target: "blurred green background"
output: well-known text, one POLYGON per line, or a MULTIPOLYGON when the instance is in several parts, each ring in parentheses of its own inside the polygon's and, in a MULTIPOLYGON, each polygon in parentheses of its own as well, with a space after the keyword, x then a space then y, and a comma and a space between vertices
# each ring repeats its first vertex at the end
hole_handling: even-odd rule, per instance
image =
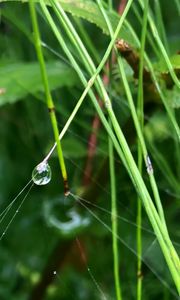
MULTIPOLYGON (((5 218, 1 213, 0 234, 0 300, 7 300, 41 300, 64 300, 68 299, 87 300, 103 299, 96 284, 108 299, 115 299, 113 271, 112 238, 107 226, 111 226, 108 150, 108 138, 101 124, 97 133, 97 147, 92 163, 92 172, 88 185, 84 185, 85 179, 85 167, 87 162, 88 140, 92 130, 92 121, 96 114, 88 96, 62 141, 63 150, 67 167, 70 187, 73 194, 82 196, 87 202, 80 202, 71 196, 64 198, 63 187, 56 152, 49 161, 52 171, 52 181, 46 186, 33 186, 24 200, 30 186, 20 194, 5 218), (93 210, 94 217, 88 210, 93 210)), ((1 212, 10 204, 31 178, 32 169, 45 157, 54 142, 52 131, 44 96, 42 84, 34 47, 32 43, 31 22, 27 4, 6 2, 0 5, 0 90, 0 202, 1 212)), ((156 176, 163 202, 167 222, 172 240, 178 242, 175 246, 179 252, 179 240, 178 215, 180 193, 178 185, 179 177, 171 128, 161 103, 148 98, 145 108, 147 120, 147 133, 151 138, 151 146, 155 145, 153 161, 156 169, 156 176), (161 152, 172 174, 163 174, 162 164, 158 164, 157 151, 161 152)), ((120 270, 123 299, 136 299, 136 227, 132 223, 136 223, 136 194, 128 176, 117 157, 116 165, 118 209, 120 270)), ((50 84, 55 103, 60 130, 62 129, 83 90, 81 83, 56 41, 50 29, 44 20, 39 7, 37 7, 41 32, 50 84)), ((144 212, 143 219, 143 289, 143 300, 170 299, 177 299, 176 293, 155 237, 144 212)), ((112 81, 109 87, 117 116, 133 152, 136 157, 136 144, 135 133, 123 89, 117 77, 112 74, 112 81)), ((178 15, 175 4, 168 1, 160 1, 168 40, 170 57, 178 52, 178 15)), ((83 20, 82 24, 95 45, 100 57, 104 53, 110 38, 93 24, 83 20)), ((131 69, 125 66, 132 87, 133 95, 137 96, 137 86, 133 78, 131 69)), ((139 36, 141 28, 132 10, 128 16, 139 36)), ((76 51, 67 39, 67 43, 79 62, 85 75, 86 73, 76 51)), ((170 99, 180 101, 176 91, 170 90, 170 99)), ((147 47, 153 62, 158 63, 149 45, 147 47)), ((115 8, 119 2, 114 2, 115 8)))

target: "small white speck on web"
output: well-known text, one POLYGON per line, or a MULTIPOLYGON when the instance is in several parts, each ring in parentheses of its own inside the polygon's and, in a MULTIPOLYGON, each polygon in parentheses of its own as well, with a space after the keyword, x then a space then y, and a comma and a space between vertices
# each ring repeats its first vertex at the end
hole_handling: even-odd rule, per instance
POLYGON ((56 275, 58 273, 55 271, 53 271, 53 274, 56 275))
POLYGON ((111 109, 112 108, 111 103, 108 99, 105 101, 105 106, 107 109, 111 109))
POLYGON ((150 174, 148 175, 153 174, 153 167, 149 156, 147 154, 146 161, 146 165, 147 173, 150 174))

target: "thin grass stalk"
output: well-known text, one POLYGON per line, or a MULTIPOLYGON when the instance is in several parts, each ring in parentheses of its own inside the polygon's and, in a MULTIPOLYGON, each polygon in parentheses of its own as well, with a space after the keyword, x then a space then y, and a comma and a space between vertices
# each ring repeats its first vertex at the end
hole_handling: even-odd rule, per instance
MULTIPOLYGON (((113 117, 113 113, 110 106, 110 99, 109 101, 108 96, 105 90, 104 92, 104 96, 106 96, 105 103, 107 105, 107 109, 109 107, 110 110, 109 110, 112 114, 113 117)), ((107 56, 107 54, 110 50, 110 44, 105 54, 103 59, 105 59, 107 56)), ((91 77, 91 81, 93 78, 93 82, 95 80, 94 76, 96 76, 95 73, 92 79, 91 77)), ((117 126, 115 126, 117 130, 118 125, 118 123, 116 123, 117 126)), ((102 66, 99 66, 97 70, 98 72, 99 70, 98 69, 102 66)), ((117 35, 117 31, 116 29, 116 33, 117 35)), ((101 63, 100 65, 102 65, 101 63)), ((151 204, 152 206, 152 203, 151 204)))
MULTIPOLYGON (((169 266, 172 271, 174 269, 172 275, 175 280, 176 286, 179 288, 180 287, 178 283, 179 277, 178 272, 176 274, 176 267, 178 271, 179 266, 179 260, 174 248, 169 238, 168 232, 166 226, 164 222, 164 217, 163 219, 163 224, 162 228, 165 233, 167 243, 171 246, 170 250, 173 258, 173 262, 170 262, 170 260, 168 258, 166 250, 164 249, 166 253, 166 257, 168 260, 170 264, 169 266), (175 274, 174 272, 175 270, 175 274)), ((150 179, 154 194, 155 198, 158 202, 158 207, 160 208, 161 216, 163 217, 164 215, 162 207, 160 200, 158 191, 157 186, 154 177, 152 175, 150 179)), ((123 138, 125 143, 124 135, 123 137, 122 132, 120 134, 120 128, 118 128, 118 124, 113 111, 114 110, 110 109, 109 112, 110 117, 112 118, 111 121, 114 120, 112 123, 114 127, 115 131, 117 135, 121 141, 120 144, 122 141, 123 138), (120 137, 121 134, 121 139, 120 137)), ((109 29, 110 33, 113 37, 113 31, 110 23, 106 14, 100 1, 98 0, 97 1, 97 2, 102 13, 105 19, 107 25, 109 29)), ((156 219, 160 226, 160 223, 158 219, 156 210, 154 208, 153 203, 150 203, 151 207, 153 208, 153 212, 155 215, 156 219)), ((138 125, 138 121, 137 119, 137 123, 138 125)), ((153 175, 153 174, 154 173, 150 174, 153 175)))
POLYGON ((175 2, 176 8, 177 6, 178 13, 180 16, 180 4, 179 0, 174 0, 175 2))
POLYGON ((118 63, 124 85, 124 86, 126 93, 132 116, 136 130, 137 134, 141 147, 145 163, 149 177, 151 186, 158 211, 160 217, 166 228, 166 224, 163 210, 158 190, 154 176, 154 174, 152 166, 145 142, 140 125, 133 100, 130 88, 128 83, 123 64, 122 58, 118 57, 118 63))
MULTIPOLYGON (((50 0, 50 2, 55 11, 59 19, 67 33, 69 37, 78 51, 90 75, 92 75, 92 73, 96 73, 96 68, 93 61, 90 56, 85 47, 83 42, 81 40, 74 27, 70 21, 68 17, 64 11, 60 3, 58 3, 54 0, 50 0)), ((104 57, 104 61, 107 61, 114 43, 122 26, 124 19, 127 14, 133 0, 129 0, 128 4, 126 7, 117 27, 115 32, 114 37, 111 41, 106 52, 105 53, 104 57)), ((97 77, 97 81, 95 81, 95 85, 97 89, 101 96, 102 97, 106 98, 107 104, 107 106, 111 104, 108 98, 106 90, 105 90, 101 79, 99 75, 100 70, 103 68, 104 64, 100 63, 97 69, 98 72, 96 76, 97 77)))
POLYGON ((41 40, 40 35, 37 18, 35 8, 34 1, 30 0, 29 5, 32 23, 34 34, 35 46, 40 66, 42 78, 44 86, 47 104, 48 109, 50 116, 52 126, 56 143, 57 143, 57 151, 59 162, 60 167, 64 184, 64 194, 67 196, 69 193, 68 181, 67 177, 67 173, 64 159, 60 140, 59 139, 59 133, 56 116, 55 113, 55 108, 51 94, 49 86, 48 77, 47 75, 45 63, 41 46, 41 40))
POLYGON ((123 157, 123 153, 120 147, 116 137, 109 125, 108 122, 105 117, 99 104, 98 103, 96 98, 93 92, 90 88, 91 88, 91 81, 88 82, 75 59, 69 50, 67 46, 55 24, 43 0, 40 0, 40 4, 46 18, 59 43, 72 65, 72 66, 77 73, 79 77, 85 88, 84 92, 78 101, 73 113, 66 124, 67 124, 66 128, 64 127, 62 131, 62 137, 69 126, 78 110, 82 104, 87 94, 88 93, 97 112, 108 134, 110 135, 113 142, 115 148, 117 152, 121 158, 123 163, 125 166, 132 181, 133 183, 133 179, 126 164, 125 158, 123 157))
MULTIPOLYGON (((116 184, 115 167, 114 152, 113 143, 110 137, 108 137, 109 147, 109 161, 110 175, 111 195, 111 212, 112 232, 113 250, 114 270, 114 278, 115 284, 116 296, 117 300, 122 300, 122 291, 120 277, 120 272, 118 248, 118 238, 117 240, 118 232, 117 205, 116 184)), ((111 58, 109 61, 110 66, 109 67, 110 71, 109 74, 109 78, 112 70, 112 56, 111 54, 111 58)), ((109 1, 109 10, 112 10, 113 6, 112 1, 109 1)), ((110 126, 112 129, 112 125, 110 119, 109 122, 110 126)))
POLYGON ((166 224, 163 210, 158 190, 154 176, 152 165, 150 159, 145 142, 140 124, 138 120, 138 118, 131 91, 129 85, 126 75, 124 67, 122 58, 118 57, 118 64, 121 75, 125 90, 128 101, 130 107, 131 113, 134 123, 139 141, 142 151, 145 163, 149 177, 151 186, 155 200, 159 215, 166 228, 166 224))
POLYGON ((165 46, 167 53, 169 53, 169 47, 168 43, 165 29, 164 24, 163 18, 162 15, 161 6, 159 0, 155 0, 154 2, 155 6, 155 13, 157 22, 158 32, 162 33, 161 34, 160 37, 163 42, 163 43, 165 46))
MULTIPOLYGON (((126 76, 122 60, 118 55, 117 53, 117 49, 115 49, 116 54, 118 58, 118 63, 119 69, 122 79, 126 93, 131 112, 134 123, 140 143, 142 150, 142 151, 149 176, 151 185, 156 203, 160 217, 166 229, 166 224, 163 210, 158 190, 155 179, 154 180, 153 170, 151 164, 149 167, 149 160, 150 160, 145 143, 145 142, 139 122, 132 96, 131 92, 126 76)), ((111 36, 112 37, 114 33, 111 24, 105 11, 100 0, 96 0, 97 3, 100 9, 105 20, 111 36)))
POLYGON ((109 10, 112 10, 113 6, 113 1, 112 0, 108 0, 108 4, 109 10))
MULTIPOLYGON (((141 195, 146 210, 152 225, 159 241, 165 257, 170 269, 175 282, 178 287, 178 281, 179 277, 169 255, 169 251, 166 247, 166 243, 167 237, 163 227, 158 216, 152 201, 143 181, 139 173, 131 153, 118 123, 111 107, 109 98, 104 90, 104 94, 106 95, 105 102, 106 107, 110 117, 112 121, 113 126, 116 133, 119 141, 122 147, 122 151, 119 146, 118 153, 124 163, 125 160, 125 165, 130 176, 138 191, 141 195), (124 158, 125 155, 126 161, 124 158)), ((100 64, 91 78, 88 83, 88 85, 83 93, 84 98, 96 79, 98 73, 99 73, 106 61, 110 51, 113 45, 112 41, 111 41, 103 58, 100 64)), ((103 122, 108 133, 112 134, 102 114, 101 109, 99 111, 99 106, 97 106, 97 103, 93 101, 93 103, 98 110, 100 117, 103 122)), ((66 49, 66 54, 67 52, 69 56, 68 50, 66 44, 63 44, 64 49, 66 49)), ((113 43, 118 32, 118 26, 114 36, 113 43)), ((54 27, 53 29, 54 31, 58 32, 54 27)), ((41 5, 45 4, 41 1, 41 5)), ((78 71, 78 67, 76 63, 76 67, 78 71)), ((72 63, 75 63, 74 59, 72 63)), ((117 145, 116 143, 116 148, 118 148, 117 145)))
MULTIPOLYGON (((136 236, 137 254, 137 281, 136 296, 137 300, 141 300, 142 298, 142 282, 143 278, 142 269, 142 259, 141 261, 142 253, 142 231, 140 225, 141 227, 142 221, 142 203, 140 197, 138 197, 137 202, 137 216, 136 220, 137 226, 136 236)), ((141 148, 139 144, 138 145, 138 168, 141 174, 142 172, 142 167, 143 159, 141 154, 142 154, 141 148)))
POLYGON ((179 183, 180 179, 180 151, 179 142, 176 138, 175 136, 174 141, 175 146, 176 160, 177 161, 176 168, 177 178, 179 189, 180 189, 179 183))
POLYGON ((151 61, 148 59, 147 61, 148 67, 151 73, 153 81, 154 81, 156 88, 159 94, 164 106, 166 110, 173 127, 176 133, 178 140, 179 145, 180 143, 180 128, 176 120, 174 115, 173 110, 169 105, 167 100, 162 91, 156 77, 151 61))
MULTIPOLYGON (((155 44, 153 39, 150 33, 149 32, 148 30, 147 32, 147 39, 151 47, 155 54, 159 59, 161 58, 161 54, 160 54, 156 44, 155 44)), ((137 2, 134 2, 132 6, 132 10, 133 10, 135 16, 139 22, 142 27, 142 18, 140 13, 137 7, 137 2)), ((129 28, 131 26, 129 22, 126 22, 126 26, 129 28)))
MULTIPOLYGON (((172 65, 169 58, 164 46, 159 36, 159 34, 155 25, 153 19, 151 15, 151 13, 149 13, 148 16, 148 20, 152 33, 161 53, 168 68, 170 74, 175 84, 179 89, 180 87, 180 82, 177 77, 172 65)), ((140 6, 141 4, 142 9, 144 9, 144 2, 141 0, 139 0, 140 6)))
MULTIPOLYGON (((150 150, 156 163, 159 167, 159 168, 169 184, 174 191, 175 189, 178 194, 180 191, 180 187, 179 183, 178 178, 176 179, 166 160, 162 154, 160 153, 155 145, 155 143, 147 137, 148 145, 148 147, 150 150)), ((179 146, 177 150, 177 156, 179 153, 179 146)))
POLYGON ((128 146, 126 141, 122 132, 118 127, 119 126, 117 122, 116 118, 112 110, 110 110, 109 113, 115 131, 122 148, 123 153, 126 158, 126 162, 128 166, 132 173, 132 176, 136 184, 136 190, 140 193, 140 197, 143 202, 145 209, 150 221, 158 240, 165 258, 173 279, 176 286, 179 294, 180 294, 180 287, 179 264, 179 259, 175 249, 169 239, 169 236, 161 221, 148 192, 140 174, 128 146))
MULTIPOLYGON (((56 26, 47 9, 46 8, 45 4, 41 1, 41 5, 45 15, 53 31, 64 51, 71 62, 72 67, 75 69, 84 85, 87 89, 88 90, 89 88, 89 84, 91 84, 91 79, 88 83, 84 76, 81 70, 73 57, 70 52, 56 27, 56 26)), ((111 129, 107 126, 109 126, 99 106, 96 101, 96 98, 91 90, 89 90, 88 92, 93 103, 100 117, 100 118, 108 133, 111 137, 112 139, 117 152, 122 158, 123 163, 125 166, 127 170, 132 181, 133 183, 133 178, 126 165, 126 162, 124 158, 123 160, 123 154, 119 147, 119 145, 115 136, 111 129)), ((81 105, 83 101, 85 96, 84 97, 84 93, 79 100, 71 115, 62 131, 62 135, 59 137, 63 136, 73 119, 81 105)), ((47 157, 49 158, 54 150, 54 147, 56 147, 56 143, 50 152, 47 157)), ((86 91, 84 91, 85 93, 86 95, 86 91)))
POLYGON ((117 152, 122 157, 122 161, 126 168, 133 183, 133 178, 130 173, 125 160, 123 157, 123 153, 120 148, 116 138, 114 134, 110 128, 99 105, 96 100, 96 98, 93 93, 90 89, 92 83, 92 79, 95 80, 94 78, 91 78, 88 83, 87 81, 79 66, 70 52, 60 33, 55 24, 46 7, 43 1, 41 0, 40 1, 40 3, 44 13, 53 31, 59 42, 65 53, 69 59, 74 69, 75 69, 86 89, 81 97, 78 101, 79 105, 75 113, 76 113, 82 103, 87 92, 88 92, 95 107, 100 117, 102 122, 106 129, 108 133, 111 137, 112 139, 117 152))
MULTIPOLYGON (((173 246, 171 240, 170 242, 169 236, 167 230, 167 229, 165 226, 164 229, 166 232, 167 241, 169 249, 171 252, 171 253, 174 263, 175 268, 177 268, 177 273, 178 271, 177 275, 178 277, 175 279, 178 280, 179 275, 178 275, 179 273, 179 260, 177 254, 173 251, 175 250, 173 246)), ((154 177, 152 175, 152 185, 154 185, 154 190, 155 196, 157 195, 158 197, 158 192, 157 187, 155 183, 154 177)), ((153 209, 152 203, 150 203, 152 207, 153 209)), ((155 210, 154 213, 156 214, 155 210)), ((157 220, 159 223, 158 219, 157 220)))
MULTIPOLYGON (((92 72, 92 70, 94 71, 96 70, 94 65, 90 57, 85 48, 83 43, 81 41, 74 28, 67 17, 60 4, 52 0, 50 0, 53 7, 54 7, 55 11, 60 19, 60 20, 65 28, 65 29, 73 42, 75 46, 79 52, 88 70, 92 72), (58 11, 56 9, 57 7, 58 11), (69 28, 66 27, 68 26, 69 28)), ((102 94, 100 94, 106 98, 106 105, 109 106, 111 104, 107 94, 104 88, 101 80, 99 76, 97 76, 99 87, 102 91, 102 94)), ((110 51, 108 50, 107 52, 109 53, 110 51)))
MULTIPOLYGON (((142 24, 141 43, 140 55, 139 70, 138 90, 137 109, 137 113, 139 122, 141 129, 142 133, 143 132, 144 126, 144 104, 143 83, 143 77, 144 59, 145 45, 147 29, 147 20, 148 10, 149 0, 145 0, 145 5, 142 24)), ((141 258, 142 254, 142 229, 141 231, 142 223, 142 203, 140 198, 138 196, 137 203, 137 229, 136 233, 137 241, 137 282, 136 296, 137 300, 141 300, 142 298, 142 281, 143 277, 142 272, 142 262, 140 258, 141 258)), ((140 174, 142 174, 143 158, 143 153, 139 139, 138 140, 138 167, 140 174)))
MULTIPOLYGON (((166 99, 163 92, 162 91, 157 79, 157 77, 153 68, 153 66, 150 60, 146 54, 146 52, 144 56, 144 57, 152 77, 152 79, 162 102, 165 108, 172 125, 176 133, 178 140, 179 144, 180 142, 180 128, 177 122, 173 112, 166 99)), ((130 24, 128 23, 126 23, 126 24, 128 28, 131 32, 138 46, 139 48, 140 46, 140 42, 134 30, 130 24)))
POLYGON ((111 215, 112 231, 113 249, 114 269, 115 288, 116 292, 116 299, 118 300, 122 300, 122 296, 120 279, 119 268, 118 240, 117 238, 118 234, 117 207, 116 187, 115 167, 114 164, 114 154, 113 143, 110 137, 108 138, 109 146, 109 158, 110 176, 111 196, 111 215))
POLYGON ((86 44, 88 49, 89 49, 93 56, 96 62, 99 63, 100 59, 100 56, 97 50, 94 46, 91 39, 84 28, 80 19, 76 17, 74 17, 74 20, 82 37, 82 41, 83 39, 85 46, 86 44))

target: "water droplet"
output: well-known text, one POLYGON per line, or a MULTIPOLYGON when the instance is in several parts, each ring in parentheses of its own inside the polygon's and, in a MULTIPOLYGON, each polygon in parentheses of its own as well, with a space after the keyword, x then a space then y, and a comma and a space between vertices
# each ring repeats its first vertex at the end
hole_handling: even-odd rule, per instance
POLYGON ((51 179, 51 169, 47 162, 41 162, 41 163, 37 165, 34 169, 32 173, 32 178, 33 182, 37 185, 45 185, 49 183, 51 179))

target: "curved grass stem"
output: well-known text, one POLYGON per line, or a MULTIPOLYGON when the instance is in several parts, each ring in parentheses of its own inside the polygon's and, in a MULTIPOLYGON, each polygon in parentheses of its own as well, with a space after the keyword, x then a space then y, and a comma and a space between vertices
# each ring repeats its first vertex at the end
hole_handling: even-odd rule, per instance
POLYGON ((114 268, 114 277, 115 281, 116 297, 117 300, 122 300, 121 287, 120 281, 119 266, 118 244, 117 235, 118 237, 118 227, 117 212, 116 185, 115 170, 114 161, 114 155, 113 144, 111 139, 110 136, 108 140, 109 142, 109 161, 110 173, 111 193, 111 212, 112 232, 113 248, 114 268))
MULTIPOLYGON (((180 285, 178 282, 180 278, 179 273, 179 260, 176 252, 170 240, 165 221, 164 214, 157 187, 152 170, 151 169, 149 173, 150 177, 150 180, 159 213, 161 221, 159 219, 156 210, 151 201, 145 204, 146 211, 150 213, 149 208, 153 209, 153 212, 155 219, 153 222, 153 227, 154 225, 157 231, 159 225, 165 234, 163 242, 163 238, 159 236, 159 241, 165 256, 175 283, 178 290, 180 293, 180 285), (172 261, 168 254, 168 248, 166 248, 166 242, 170 248, 172 261), (154 223, 156 220, 157 224, 154 223)), ((128 83, 126 78, 125 73, 121 60, 119 64, 121 74, 124 79, 123 82, 125 84, 125 88, 129 102, 133 118, 138 135, 141 145, 147 169, 149 168, 148 163, 149 157, 147 153, 146 146, 144 140, 138 120, 132 97, 128 83)), ((134 164, 128 154, 129 150, 125 145, 126 142, 122 133, 119 126, 113 111, 112 108, 108 110, 115 131, 118 137, 123 151, 123 146, 125 146, 125 151, 127 155, 127 161, 129 157, 132 164, 134 164)), ((111 24, 108 18, 100 0, 96 0, 97 4, 98 4, 104 18, 108 27, 112 39, 114 35, 111 24)))
MULTIPOLYGON (((144 104, 143 83, 143 75, 144 59, 145 45, 147 29, 147 22, 148 8, 149 0, 145 0, 145 6, 142 24, 141 43, 140 57, 139 68, 139 79, 138 90, 137 109, 137 113, 139 122, 141 129, 142 133, 143 132, 144 124, 144 104)), ((141 200, 138 196, 137 203, 137 229, 136 233, 137 239, 137 258, 137 285, 136 296, 137 300, 141 300, 142 298, 142 281, 143 277, 142 272, 142 262, 140 258, 141 258, 142 254, 142 232, 141 228, 142 224, 142 205, 141 200)), ((138 140, 138 167, 140 174, 142 174, 143 158, 143 152, 141 147, 140 140, 138 140)))
MULTIPOLYGON (((81 79, 83 84, 87 84, 85 89, 81 97, 84 99, 88 93, 92 96, 90 90, 97 79, 99 85, 99 89, 101 89, 101 96, 103 100, 108 113, 112 123, 113 128, 116 134, 116 137, 110 128, 104 115, 96 100, 96 98, 92 97, 93 103, 95 106, 103 124, 110 135, 112 139, 117 151, 125 166, 136 189, 142 200, 146 211, 153 228, 161 247, 163 253, 175 283, 179 292, 180 292, 179 276, 178 271, 178 263, 176 251, 173 247, 169 248, 169 237, 159 216, 157 212, 143 180, 139 172, 128 145, 111 106, 111 102, 104 86, 101 80, 98 76, 108 58, 123 22, 124 18, 126 15, 132 3, 132 0, 128 2, 123 14, 116 29, 104 55, 97 69, 96 69, 91 61, 93 67, 96 71, 91 71, 92 75, 89 81, 84 80, 84 76, 77 63, 72 55, 58 30, 45 6, 44 1, 40 0, 40 3, 47 19, 58 39, 65 52, 76 70, 81 79), (176 266, 175 264, 173 258, 176 257, 176 266)), ((66 29, 70 30, 72 35, 74 33, 70 27, 68 22, 66 25, 66 29)), ((81 47, 80 43, 77 47, 81 47)), ((54 3, 57 4, 59 7, 59 3, 54 3)), ((57 5, 55 8, 58 9, 57 5)), ((85 50, 81 48, 82 51, 85 50)), ((76 43, 78 42, 76 39, 76 43)), ((76 44, 73 45, 77 46, 76 44)))
POLYGON ((42 78, 44 86, 46 98, 47 105, 50 116, 52 126, 56 143, 57 145, 57 152, 61 171, 63 179, 64 185, 64 194, 67 196, 69 193, 68 181, 67 177, 67 173, 64 159, 60 140, 59 139, 59 133, 56 116, 55 113, 55 108, 51 94, 49 86, 48 77, 47 75, 45 63, 42 50, 40 34, 37 17, 36 14, 35 5, 33 0, 30 0, 29 5, 32 23, 33 30, 34 32, 34 39, 36 51, 40 66, 42 78))
MULTIPOLYGON (((174 82, 179 89, 180 87, 180 82, 177 77, 172 65, 169 58, 164 46, 159 36, 159 34, 152 17, 150 12, 148 15, 148 20, 152 33, 157 44, 159 48, 168 68, 170 74, 174 82)), ((141 4, 142 9, 144 9, 144 1, 140 0, 139 0, 140 6, 141 4)))

